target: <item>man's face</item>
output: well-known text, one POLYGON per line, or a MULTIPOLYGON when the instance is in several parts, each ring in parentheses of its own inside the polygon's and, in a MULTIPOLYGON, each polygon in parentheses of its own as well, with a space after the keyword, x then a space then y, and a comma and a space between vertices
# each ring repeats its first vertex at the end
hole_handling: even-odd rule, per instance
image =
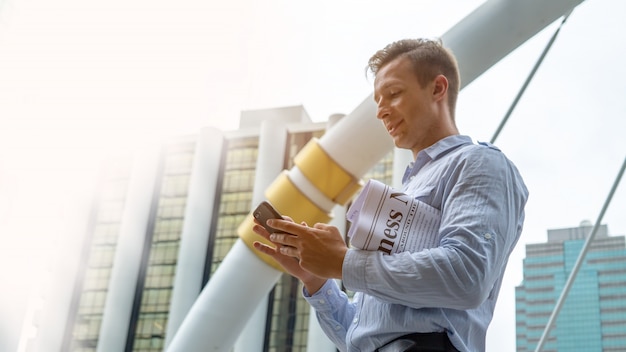
POLYGON ((374 86, 374 98, 378 106, 377 117, 382 121, 397 147, 412 150, 414 153, 433 144, 429 139, 430 131, 435 128, 436 116, 433 111, 432 82, 425 87, 421 87, 414 72, 413 67, 409 59, 405 57, 399 57, 382 67, 376 74, 374 86))

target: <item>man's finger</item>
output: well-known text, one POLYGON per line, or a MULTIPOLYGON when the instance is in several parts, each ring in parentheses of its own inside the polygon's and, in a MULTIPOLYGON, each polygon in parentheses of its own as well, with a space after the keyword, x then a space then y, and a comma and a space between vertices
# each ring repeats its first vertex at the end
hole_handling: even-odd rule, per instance
POLYGON ((268 222, 268 226, 283 231, 287 233, 294 234, 300 233, 307 230, 309 228, 305 225, 303 225, 290 221, 283 220, 277 219, 269 219, 268 222))
POLYGON ((299 253, 297 249, 293 247, 282 246, 284 247, 280 247, 279 250, 281 254, 287 256, 297 258, 299 257, 299 253))
POLYGON ((294 235, 288 234, 278 233, 274 233, 269 236, 269 240, 276 244, 288 246, 294 246, 295 244, 296 238, 294 235))
POLYGON ((253 244, 254 248, 259 251, 263 253, 271 256, 275 256, 277 253, 276 254, 276 249, 269 246, 260 242, 256 241, 253 244))
POLYGON ((269 239, 270 233, 261 225, 259 225, 258 223, 253 226, 252 230, 259 235, 267 239, 269 239))

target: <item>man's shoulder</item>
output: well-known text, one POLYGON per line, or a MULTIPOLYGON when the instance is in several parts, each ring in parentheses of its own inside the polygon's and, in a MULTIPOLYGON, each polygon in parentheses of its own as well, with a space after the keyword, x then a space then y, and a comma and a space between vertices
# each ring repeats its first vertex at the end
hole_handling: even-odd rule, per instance
POLYGON ((510 167, 511 162, 503 152, 496 146, 487 142, 478 142, 476 143, 466 144, 449 154, 448 163, 455 164, 464 169, 474 169, 486 171, 492 171, 510 167))
POLYGON ((479 141, 475 143, 467 143, 460 145, 456 148, 449 150, 449 152, 445 154, 442 154, 442 156, 446 156, 450 159, 454 159, 458 161, 469 159, 478 159, 489 158, 489 155, 492 155, 497 158, 501 158, 505 156, 500 149, 496 146, 490 143, 486 142, 481 142, 479 141))

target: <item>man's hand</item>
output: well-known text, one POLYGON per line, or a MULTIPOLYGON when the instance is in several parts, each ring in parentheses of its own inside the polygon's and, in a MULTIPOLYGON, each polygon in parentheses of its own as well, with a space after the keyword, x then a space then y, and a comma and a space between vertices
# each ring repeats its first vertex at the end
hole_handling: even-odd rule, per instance
POLYGON ((268 221, 268 225, 280 231, 269 236, 269 240, 277 245, 276 250, 284 256, 290 257, 298 259, 300 268, 318 277, 328 279, 332 278, 337 279, 342 279, 342 267, 344 258, 348 249, 340 233, 336 227, 325 224, 318 223, 311 227, 304 224, 297 224, 291 221, 273 219, 268 221))
MULTIPOLYGON (((298 260, 290 256, 282 254, 281 251, 282 245, 275 243, 276 247, 269 246, 260 242, 254 242, 255 249, 272 257, 277 263, 281 265, 286 272, 300 280, 310 294, 317 292, 324 284, 327 280, 324 278, 318 277, 302 268, 298 260)), ((255 224, 253 228, 254 232, 271 241, 269 232, 255 219, 255 224)), ((283 234, 288 236, 290 234, 283 234)))

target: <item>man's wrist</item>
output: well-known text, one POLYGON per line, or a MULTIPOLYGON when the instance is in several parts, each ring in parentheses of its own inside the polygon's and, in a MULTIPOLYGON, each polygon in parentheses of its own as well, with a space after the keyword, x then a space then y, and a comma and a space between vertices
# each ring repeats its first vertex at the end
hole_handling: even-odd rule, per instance
POLYGON ((321 278, 317 278, 317 277, 312 279, 305 282, 303 280, 303 284, 307 292, 311 295, 315 294, 326 282, 328 280, 321 278))

